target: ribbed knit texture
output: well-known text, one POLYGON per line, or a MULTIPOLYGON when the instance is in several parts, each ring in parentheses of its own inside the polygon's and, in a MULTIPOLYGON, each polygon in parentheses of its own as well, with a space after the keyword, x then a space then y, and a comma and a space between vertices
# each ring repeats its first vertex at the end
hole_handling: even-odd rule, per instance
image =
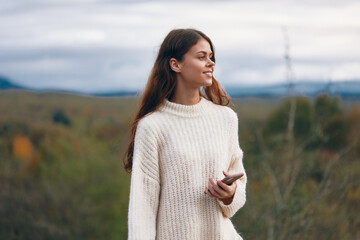
POLYGON ((135 136, 130 192, 128 220, 128 240, 203 240, 235 240, 242 239, 235 229, 230 219, 245 203, 246 199, 245 191, 247 179, 242 160, 243 154, 238 142, 238 116, 230 107, 217 105, 201 96, 201 101, 194 105, 182 105, 165 100, 157 111, 147 115, 139 122, 135 136), (234 198, 231 204, 225 205, 219 200, 204 194, 205 186, 208 186, 209 177, 220 180, 224 177, 222 170, 232 173, 243 172, 244 176, 237 182, 237 187, 234 198))

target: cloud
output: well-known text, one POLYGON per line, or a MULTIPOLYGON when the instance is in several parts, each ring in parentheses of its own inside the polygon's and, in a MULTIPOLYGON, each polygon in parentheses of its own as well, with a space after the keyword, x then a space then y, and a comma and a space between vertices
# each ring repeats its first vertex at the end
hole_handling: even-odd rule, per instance
POLYGON ((285 81, 284 42, 282 27, 286 25, 290 43, 290 53, 293 63, 293 68, 298 80, 311 79, 325 80, 331 75, 334 80, 351 79, 360 79, 358 64, 360 60, 359 30, 360 22, 358 15, 360 8, 358 1, 284 1, 199 1, 193 2, 181 1, 113 1, 85 0, 79 1, 61 0, 47 1, 43 0, 31 1, 21 0, 17 1, 3 0, 0 5, 0 73, 16 80, 20 83, 38 88, 57 87, 79 90, 119 89, 132 88, 141 89, 145 84, 160 44, 167 33, 173 28, 194 27, 203 31, 215 42, 217 61, 215 75, 223 84, 241 84, 268 83, 285 81))

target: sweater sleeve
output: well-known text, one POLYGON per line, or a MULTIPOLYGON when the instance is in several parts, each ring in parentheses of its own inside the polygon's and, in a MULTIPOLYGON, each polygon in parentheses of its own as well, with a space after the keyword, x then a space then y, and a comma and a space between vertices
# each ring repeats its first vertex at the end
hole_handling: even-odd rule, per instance
POLYGON ((148 239, 154 240, 156 237, 156 222, 160 190, 160 180, 158 158, 158 146, 155 135, 150 126, 147 126, 140 121, 135 134, 133 158, 130 189, 128 220, 128 240, 144 240, 148 239))
POLYGON ((229 205, 225 205, 221 200, 217 199, 222 211, 223 215, 228 218, 232 217, 246 202, 246 190, 247 176, 243 164, 243 152, 240 147, 239 143, 238 132, 238 118, 236 112, 233 112, 233 116, 231 124, 231 134, 230 132, 231 140, 231 149, 230 147, 231 155, 231 159, 229 167, 226 171, 230 173, 244 173, 244 176, 236 181, 237 185, 233 200, 229 205))

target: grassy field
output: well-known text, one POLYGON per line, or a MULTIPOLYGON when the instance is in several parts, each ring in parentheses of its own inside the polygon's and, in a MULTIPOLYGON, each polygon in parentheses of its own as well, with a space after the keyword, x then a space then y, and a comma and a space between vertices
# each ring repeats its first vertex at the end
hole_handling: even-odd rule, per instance
MULTIPOLYGON (((123 169, 122 158, 128 139, 130 124, 138 103, 138 98, 98 98, 55 93, 38 93, 18 91, 6 91, 0 93, 0 239, 127 239, 127 213, 130 177, 123 169)), ((360 239, 359 203, 360 199, 360 146, 359 142, 360 118, 359 106, 356 100, 339 101, 339 105, 332 98, 316 99, 299 98, 296 102, 295 121, 291 136, 287 130, 289 103, 286 99, 267 99, 246 98, 233 100, 233 109, 239 114, 239 129, 240 143, 245 153, 244 163, 249 177, 247 204, 232 219, 237 229, 245 239, 360 239)))

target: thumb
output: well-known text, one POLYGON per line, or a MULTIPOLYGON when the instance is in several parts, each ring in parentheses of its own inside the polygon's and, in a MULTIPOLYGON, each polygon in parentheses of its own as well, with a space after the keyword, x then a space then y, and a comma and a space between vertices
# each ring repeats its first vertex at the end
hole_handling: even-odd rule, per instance
POLYGON ((223 174, 226 176, 231 175, 229 173, 224 170, 223 169, 223 174))

